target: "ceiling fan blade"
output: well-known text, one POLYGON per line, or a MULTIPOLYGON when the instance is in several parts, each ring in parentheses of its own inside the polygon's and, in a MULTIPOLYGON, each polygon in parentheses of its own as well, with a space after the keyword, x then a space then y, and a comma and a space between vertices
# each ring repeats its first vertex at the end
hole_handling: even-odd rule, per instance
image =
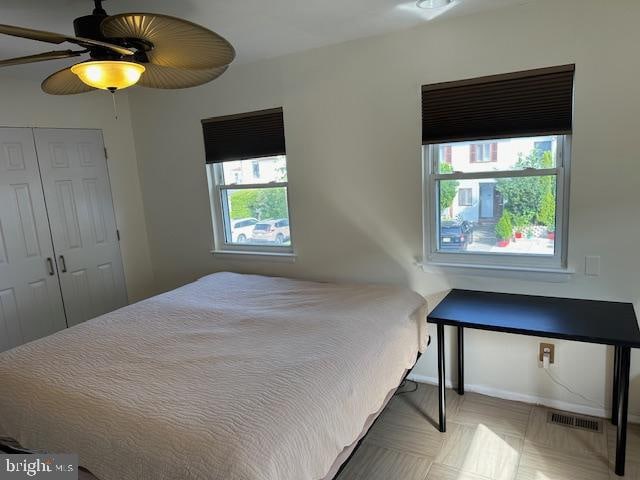
POLYGON ((70 68, 65 68, 47 77, 42 83, 41 88, 46 93, 54 95, 65 95, 83 93, 91 91, 96 89, 83 83, 78 76, 71 72, 70 68))
POLYGON ((101 29, 104 36, 108 38, 135 38, 144 40, 153 44, 154 48, 146 53, 150 63, 164 67, 192 69, 211 69, 220 67, 230 64, 235 56, 235 52, 231 44, 221 36, 201 26, 182 19, 164 15, 144 13, 125 13, 106 17, 101 24, 101 29))
POLYGON ((129 49, 109 43, 96 40, 71 36, 56 33, 15 26, 0 24, 0 34, 4 34, 24 38, 50 43, 59 44, 65 41, 87 47, 94 46, 98 46, 110 49, 122 55, 133 55, 135 52, 129 49))
POLYGON ((151 88, 166 89, 176 89, 192 87, 204 84, 217 78, 227 70, 228 66, 224 66, 211 69, 203 69, 191 70, 159 66, 151 63, 145 63, 145 71, 139 80, 138 85, 151 88))
POLYGON ((31 63, 50 60, 69 58, 82 55, 85 51, 60 50, 58 51, 53 51, 32 55, 8 59, 4 60, 0 60, 0 67, 31 63))
POLYGON ((131 56, 135 53, 133 50, 110 43, 86 38, 82 37, 66 37, 66 41, 82 46, 86 47, 97 46, 107 48, 120 54, 126 56, 131 56))
POLYGON ((0 33, 8 35, 51 43, 58 44, 62 43, 66 41, 66 36, 61 34, 16 26, 6 25, 0 25, 0 33))

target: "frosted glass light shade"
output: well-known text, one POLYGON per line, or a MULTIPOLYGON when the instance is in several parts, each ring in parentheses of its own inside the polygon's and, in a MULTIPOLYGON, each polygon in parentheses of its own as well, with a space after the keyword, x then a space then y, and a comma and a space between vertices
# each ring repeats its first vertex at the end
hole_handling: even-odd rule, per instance
POLYGON ((120 90, 131 86, 137 83, 145 70, 144 66, 137 63, 122 61, 90 61, 77 64, 71 67, 71 71, 80 78, 83 83, 95 88, 107 90, 120 90))

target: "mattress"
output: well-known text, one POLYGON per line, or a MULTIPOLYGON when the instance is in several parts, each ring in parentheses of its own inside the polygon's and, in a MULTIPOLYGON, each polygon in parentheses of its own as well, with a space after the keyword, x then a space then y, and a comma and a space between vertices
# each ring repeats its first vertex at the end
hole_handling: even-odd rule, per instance
POLYGON ((0 354, 0 435, 12 437, 26 448, 80 454, 80 463, 101 480, 151 479, 264 480, 319 480, 329 476, 341 454, 358 439, 364 428, 426 346, 426 300, 410 290, 385 286, 328 284, 231 273, 218 273, 47 337, 0 354))

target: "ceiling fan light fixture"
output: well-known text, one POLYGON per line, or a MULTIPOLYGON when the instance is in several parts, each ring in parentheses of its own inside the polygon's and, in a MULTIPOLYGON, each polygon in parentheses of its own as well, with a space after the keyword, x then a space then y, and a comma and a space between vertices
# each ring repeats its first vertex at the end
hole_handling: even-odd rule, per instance
POLYGON ((144 66, 138 63, 123 61, 91 61, 80 63, 72 66, 71 71, 80 78, 83 83, 92 87, 100 89, 113 91, 127 88, 136 84, 145 70, 144 66))
POLYGON ((453 0, 418 0, 416 3, 417 7, 424 9, 431 9, 440 8, 452 3, 453 0))

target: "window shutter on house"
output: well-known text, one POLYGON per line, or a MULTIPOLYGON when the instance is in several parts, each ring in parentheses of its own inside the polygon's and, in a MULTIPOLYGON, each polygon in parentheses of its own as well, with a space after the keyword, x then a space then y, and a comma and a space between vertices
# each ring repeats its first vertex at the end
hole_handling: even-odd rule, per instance
POLYGON ((490 146, 490 158, 492 162, 497 162, 497 156, 498 144, 496 143, 491 143, 490 146))
POLYGON ((470 162, 473 163, 477 161, 477 145, 473 144, 471 145, 470 146, 470 162))
POLYGON ((286 155, 283 114, 282 108, 273 109, 219 117, 202 120, 205 147, 206 163, 218 163, 228 161, 282 155, 286 155))
POLYGON ((422 134, 423 144, 541 135, 558 135, 571 133, 572 125, 574 65, 560 66, 422 86, 422 134))

